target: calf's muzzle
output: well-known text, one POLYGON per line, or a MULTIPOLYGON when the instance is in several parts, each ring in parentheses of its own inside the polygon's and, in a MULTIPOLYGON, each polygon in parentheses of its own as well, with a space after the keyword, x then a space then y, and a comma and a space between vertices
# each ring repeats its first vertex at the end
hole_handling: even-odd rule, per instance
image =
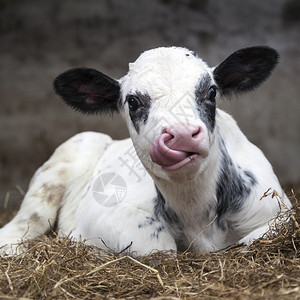
POLYGON ((164 129, 159 137, 155 139, 150 148, 150 156, 153 162, 161 166, 164 170, 169 171, 177 170, 194 160, 199 156, 206 157, 208 154, 205 146, 204 148, 206 136, 204 129, 201 126, 189 124, 178 124, 171 126, 164 129))

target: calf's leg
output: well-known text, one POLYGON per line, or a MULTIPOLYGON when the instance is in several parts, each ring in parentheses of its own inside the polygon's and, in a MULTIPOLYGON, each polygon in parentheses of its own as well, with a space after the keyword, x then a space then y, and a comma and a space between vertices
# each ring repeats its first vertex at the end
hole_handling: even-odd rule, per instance
MULTIPOLYGON (((18 212, 14 218, 0 230, 0 253, 13 254, 23 252, 22 245, 18 244, 25 240, 32 239, 42 234, 46 233, 55 222, 59 211, 69 205, 71 201, 74 209, 72 211, 75 215, 80 197, 73 197, 72 201, 67 195, 74 184, 78 185, 78 179, 82 178, 81 182, 88 180, 95 164, 104 152, 107 146, 112 142, 111 138, 105 135, 91 132, 85 132, 74 136, 57 148, 49 160, 42 165, 35 173, 30 183, 29 188, 18 212)), ((69 214, 73 226, 70 231, 76 226, 76 217, 69 214)))

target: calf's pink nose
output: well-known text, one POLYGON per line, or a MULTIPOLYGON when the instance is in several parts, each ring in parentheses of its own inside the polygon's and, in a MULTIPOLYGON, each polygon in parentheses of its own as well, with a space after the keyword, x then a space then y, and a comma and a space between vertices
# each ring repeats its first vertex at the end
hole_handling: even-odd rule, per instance
POLYGON ((203 129, 199 126, 188 124, 178 124, 165 129, 163 132, 169 134, 169 139, 165 140, 165 144, 168 148, 181 151, 188 152, 193 152, 197 153, 199 150, 199 146, 203 138, 204 134, 203 129))
POLYGON ((150 156, 152 161, 163 167, 167 167, 174 166, 171 168, 175 169, 180 167, 184 165, 190 161, 187 157, 191 158, 193 154, 199 155, 204 154, 202 150, 202 144, 205 139, 205 135, 204 130, 200 126, 181 124, 176 124, 178 125, 171 126, 163 130, 162 134, 152 143, 150 150, 150 156))

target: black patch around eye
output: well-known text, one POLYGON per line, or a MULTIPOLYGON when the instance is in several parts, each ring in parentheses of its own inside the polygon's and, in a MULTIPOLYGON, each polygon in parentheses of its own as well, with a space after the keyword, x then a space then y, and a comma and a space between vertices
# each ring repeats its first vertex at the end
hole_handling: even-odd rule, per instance
POLYGON ((148 119, 149 111, 151 104, 151 99, 149 95, 147 94, 143 94, 139 92, 137 92, 126 96, 125 104, 126 103, 128 103, 129 109, 129 114, 132 122, 138 134, 140 130, 140 124, 142 121, 145 125, 148 119))
POLYGON ((208 73, 207 75, 202 78, 201 79, 197 87, 195 92, 197 109, 200 118, 209 130, 209 131, 213 132, 215 126, 216 106, 215 99, 217 92, 217 87, 213 85, 212 87, 212 82, 211 78, 208 73))
POLYGON ((216 104, 210 101, 202 101, 204 102, 199 101, 201 102, 197 104, 198 111, 200 118, 206 126, 210 132, 214 132, 213 131, 215 127, 216 109, 216 104))

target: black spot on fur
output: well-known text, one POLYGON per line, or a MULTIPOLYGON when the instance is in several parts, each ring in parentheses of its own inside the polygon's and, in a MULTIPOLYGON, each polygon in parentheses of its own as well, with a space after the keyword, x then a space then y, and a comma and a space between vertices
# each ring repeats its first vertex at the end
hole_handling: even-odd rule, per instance
POLYGON ((157 227, 155 231, 150 235, 150 238, 152 239, 156 238, 154 239, 159 239, 159 237, 160 233, 164 230, 164 226, 162 225, 158 227, 157 227))
POLYGON ((142 223, 138 224, 138 228, 140 229, 151 226, 153 227, 154 231, 151 233, 150 238, 153 239, 155 238, 158 239, 160 234, 165 228, 159 221, 151 217, 146 217, 145 221, 142 223))
POLYGON ((156 221, 157 223, 157 220, 151 217, 146 217, 146 218, 145 222, 139 224, 138 227, 139 228, 145 228, 145 227, 153 225, 156 221))
POLYGON ((125 103, 127 103, 128 99, 131 97, 135 97, 139 103, 139 107, 137 109, 133 111, 129 109, 129 114, 132 122, 137 132, 139 133, 140 127, 140 123, 142 123, 146 124, 148 119, 150 107, 151 107, 151 99, 149 95, 147 94, 143 94, 139 92, 136 92, 136 93, 128 95, 126 97, 125 103))
POLYGON ((167 207, 166 202, 163 196, 156 186, 157 195, 158 196, 154 199, 155 203, 154 211, 155 215, 158 219, 159 220, 163 220, 166 224, 176 243, 177 249, 179 251, 185 251, 187 247, 189 244, 186 237, 183 232, 183 227, 182 223, 176 213, 171 209, 167 207))
POLYGON ((257 182, 255 177, 249 170, 245 170, 240 167, 236 167, 233 163, 231 158, 228 153, 227 149, 223 140, 221 138, 220 142, 220 146, 222 154, 221 168, 217 184, 217 205, 218 223, 220 227, 224 229, 226 226, 224 222, 224 218, 226 214, 231 213, 235 213, 239 211, 243 205, 246 199, 252 191, 253 187, 257 182))
POLYGON ((159 191, 157 187, 156 186, 157 196, 155 199, 155 205, 154 210, 155 216, 159 219, 163 218, 162 219, 172 226, 180 226, 180 222, 178 217, 176 213, 172 210, 171 209, 166 207, 166 203, 164 198, 160 191, 159 191))

